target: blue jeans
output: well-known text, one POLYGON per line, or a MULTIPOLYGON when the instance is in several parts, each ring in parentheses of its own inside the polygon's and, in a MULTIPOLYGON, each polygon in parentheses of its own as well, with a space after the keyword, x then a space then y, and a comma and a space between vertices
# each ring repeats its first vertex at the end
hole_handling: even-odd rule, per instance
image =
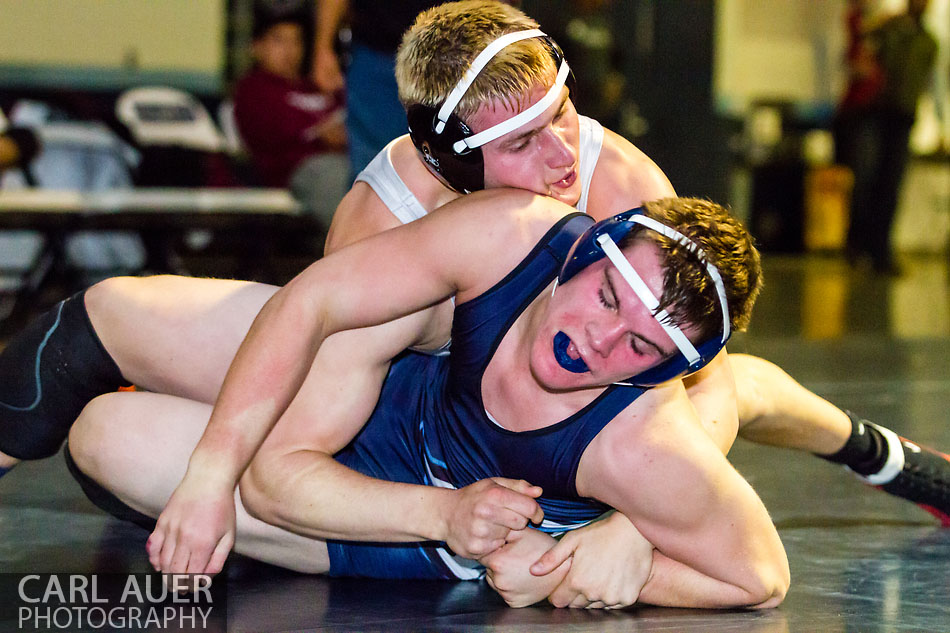
POLYGON ((351 51, 351 63, 346 72, 347 92, 347 128, 351 168, 351 181, 389 141, 406 133, 408 129, 405 111, 398 99, 398 91, 394 73, 395 61, 394 55, 383 53, 359 44, 354 44, 351 51))

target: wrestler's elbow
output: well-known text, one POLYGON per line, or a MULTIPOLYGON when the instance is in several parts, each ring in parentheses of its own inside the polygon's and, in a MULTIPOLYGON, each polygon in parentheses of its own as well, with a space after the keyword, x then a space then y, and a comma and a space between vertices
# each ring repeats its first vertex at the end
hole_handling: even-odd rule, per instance
POLYGON ((271 493, 267 466, 255 459, 250 464, 242 477, 239 488, 242 502, 247 512, 254 518, 269 523, 275 523, 278 502, 271 493))
POLYGON ((775 579, 771 589, 770 595, 764 600, 755 605, 755 608, 774 608, 780 605, 784 601, 790 586, 790 574, 787 563, 787 561, 779 577, 775 579))
POLYGON ((753 584, 754 588, 748 589, 749 597, 747 604, 757 609, 775 608, 782 603, 788 591, 790 584, 790 572, 787 559, 783 550, 780 555, 775 556, 772 560, 764 562, 759 565, 756 579, 753 584))
POLYGON ((778 607, 784 600, 789 587, 788 583, 775 585, 769 592, 764 592, 753 599, 753 603, 750 608, 757 609, 769 609, 778 607), (755 600, 764 596, 766 599, 756 602, 755 600))

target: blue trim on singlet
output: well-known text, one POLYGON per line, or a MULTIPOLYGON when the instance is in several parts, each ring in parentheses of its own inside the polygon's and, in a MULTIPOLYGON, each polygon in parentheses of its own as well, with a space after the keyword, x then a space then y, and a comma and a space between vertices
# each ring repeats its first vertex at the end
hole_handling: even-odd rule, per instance
MULTIPOLYGON (((423 420, 427 412, 441 397, 447 372, 448 356, 439 357, 407 351, 393 362, 383 385, 377 406, 366 424, 354 440, 334 457, 339 463, 368 476, 389 481, 422 485, 440 485, 426 473, 426 461, 423 455, 423 420)), ((470 561, 455 560, 443 544, 432 542, 404 543, 352 542, 331 540, 327 542, 331 576, 359 576, 381 578, 475 579, 481 576, 481 569, 470 561)))
POLYGON ((55 320, 46 333, 37 348, 33 365, 33 372, 35 388, 35 398, 29 405, 23 406, 18 406, 0 401, 0 406, 12 411, 23 412, 29 412, 35 410, 38 405, 42 402, 43 396, 43 388, 41 376, 41 362, 44 350, 53 334, 59 326, 66 301, 64 300, 57 304, 55 320))
MULTIPOLYGON (((572 244, 594 221, 588 216, 576 212, 560 220, 516 268, 484 294, 455 308, 452 355, 436 357, 407 352, 392 364, 375 410, 358 437, 335 457, 341 463, 371 477, 400 482, 460 488, 489 477, 499 476, 526 480, 545 489, 539 503, 546 513, 540 530, 557 533, 583 526, 609 509, 597 501, 578 497, 575 484, 578 462, 592 439, 618 414, 643 392, 642 388, 609 386, 586 407, 562 421, 533 431, 512 432, 489 420, 481 396, 482 376, 500 342, 523 310, 553 282, 572 244)), ((440 578, 477 577, 479 572, 460 567, 440 543, 391 544, 329 541, 330 574, 396 578, 440 578)))

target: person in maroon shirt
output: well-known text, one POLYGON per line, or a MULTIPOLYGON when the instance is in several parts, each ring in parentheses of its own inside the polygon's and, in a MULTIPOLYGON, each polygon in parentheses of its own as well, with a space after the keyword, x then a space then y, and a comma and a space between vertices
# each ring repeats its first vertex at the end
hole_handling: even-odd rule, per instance
POLYGON ((325 227, 329 226, 335 208, 349 187, 349 166, 346 154, 345 105, 343 92, 327 93, 320 91, 303 73, 304 49, 304 28, 301 22, 289 16, 275 16, 270 19, 258 19, 251 50, 255 65, 236 85, 233 96, 235 121, 262 186, 286 187, 325 227))
POLYGON ((839 107, 849 112, 856 108, 868 106, 880 93, 884 84, 883 70, 868 39, 870 26, 867 22, 869 0, 849 0, 846 16, 847 42, 845 57, 848 74, 848 85, 839 107))

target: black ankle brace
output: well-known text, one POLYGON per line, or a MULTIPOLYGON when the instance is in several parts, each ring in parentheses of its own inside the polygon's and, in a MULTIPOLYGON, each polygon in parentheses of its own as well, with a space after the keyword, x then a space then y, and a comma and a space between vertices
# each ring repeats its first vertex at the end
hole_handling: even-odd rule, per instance
POLYGON ((858 474, 865 476, 873 474, 879 471, 887 461, 888 452, 887 443, 879 431, 872 424, 866 424, 850 412, 845 411, 852 423, 852 432, 844 447, 832 455, 817 455, 829 461, 845 465, 858 474))
POLYGON ((118 367, 103 346, 91 323, 85 307, 83 291, 58 304, 32 322, 22 331, 13 337, 0 355, 0 451, 10 456, 21 459, 38 459, 54 455, 68 434, 69 429, 85 405, 96 396, 113 391, 126 384, 118 367))

